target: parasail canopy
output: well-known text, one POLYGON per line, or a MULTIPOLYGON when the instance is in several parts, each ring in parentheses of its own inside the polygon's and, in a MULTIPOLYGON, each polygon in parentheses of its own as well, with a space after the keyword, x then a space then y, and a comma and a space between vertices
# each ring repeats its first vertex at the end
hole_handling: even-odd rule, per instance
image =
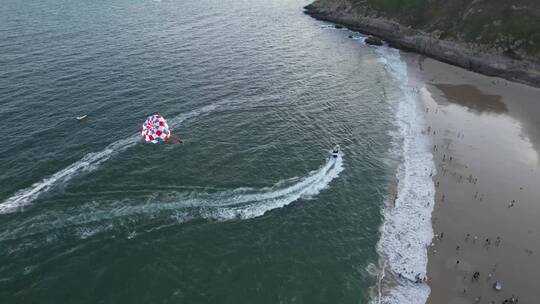
POLYGON ((145 142, 154 144, 159 143, 168 142, 171 137, 171 132, 169 127, 165 119, 160 115, 152 115, 148 116, 142 127, 141 134, 145 142))

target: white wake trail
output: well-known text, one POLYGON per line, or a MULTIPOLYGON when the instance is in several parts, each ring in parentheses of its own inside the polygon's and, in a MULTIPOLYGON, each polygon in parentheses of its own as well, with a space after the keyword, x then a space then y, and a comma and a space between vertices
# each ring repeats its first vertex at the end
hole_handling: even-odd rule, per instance
POLYGON ((283 188, 272 187, 265 191, 261 191, 257 193, 241 195, 230 200, 220 201, 220 207, 208 210, 204 213, 204 217, 220 220, 239 219, 248 219, 264 215, 267 212, 274 209, 281 208, 301 198, 307 198, 312 197, 318 194, 329 185, 331 181, 339 176, 340 172, 344 169, 342 156, 336 158, 332 158, 322 167, 319 170, 313 171, 307 176, 303 178, 293 185, 283 188))
POLYGON ((49 214, 42 214, 17 222, 17 227, 0 233, 0 241, 14 240, 32 236, 45 234, 55 236, 59 234, 84 238, 105 231, 120 229, 122 234, 127 225, 132 229, 146 229, 157 224, 167 226, 185 222, 194 219, 205 219, 223 221, 252 218, 264 215, 268 211, 283 207, 302 198, 310 198, 318 194, 330 184, 344 170, 342 157, 328 159, 326 163, 318 169, 301 178, 290 179, 278 182, 272 187, 260 189, 240 188, 234 190, 211 193, 176 193, 164 202, 157 194, 140 202, 119 201, 106 204, 89 203, 82 206, 75 206, 65 210, 59 210, 49 214))
MULTIPOLYGON (((139 137, 138 133, 127 138, 119 140, 110 144, 102 151, 86 154, 83 158, 76 162, 46 178, 33 184, 29 187, 18 191, 10 197, 0 204, 0 214, 2 214, 14 212, 27 205, 59 183, 68 181, 74 177, 82 173, 92 171, 98 168, 98 166, 109 159, 113 156, 122 152, 137 144, 139 137)), ((213 105, 209 105, 177 116, 167 121, 172 127, 176 127, 186 120, 213 111, 222 104, 218 103, 213 105)))

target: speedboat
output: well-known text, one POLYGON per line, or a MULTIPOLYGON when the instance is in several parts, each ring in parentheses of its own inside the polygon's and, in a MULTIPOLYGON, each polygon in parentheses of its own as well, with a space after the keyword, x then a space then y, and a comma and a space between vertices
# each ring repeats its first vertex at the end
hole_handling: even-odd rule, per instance
POLYGON ((340 150, 340 146, 338 145, 336 145, 333 149, 331 153, 331 154, 333 158, 337 158, 339 155, 340 150))

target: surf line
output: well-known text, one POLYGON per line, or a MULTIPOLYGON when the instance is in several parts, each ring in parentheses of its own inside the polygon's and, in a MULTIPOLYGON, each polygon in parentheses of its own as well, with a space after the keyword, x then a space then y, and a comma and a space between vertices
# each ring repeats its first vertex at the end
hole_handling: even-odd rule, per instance
MULTIPOLYGON (((45 193, 61 182, 66 182, 76 176, 85 172, 90 172, 96 170, 101 164, 109 159, 113 156, 122 152, 136 145, 139 139, 138 133, 127 138, 119 140, 110 144, 104 149, 100 151, 87 154, 81 159, 59 171, 33 184, 29 187, 18 191, 1 203, 0 204, 0 214, 12 213, 29 204, 41 195, 45 193)), ((190 119, 213 111, 226 102, 219 102, 212 105, 208 105, 177 116, 173 118, 169 121, 172 126, 177 126, 189 119, 190 119)))
POLYGON ((377 247, 380 257, 381 272, 378 289, 379 289, 378 299, 374 299, 373 303, 386 303, 390 304, 399 303, 425 303, 431 290, 427 284, 414 284, 412 279, 402 280, 396 278, 401 277, 407 278, 407 273, 423 278, 427 271, 427 249, 433 236, 433 231, 431 219, 434 203, 435 188, 431 175, 436 173, 436 169, 430 149, 430 138, 422 132, 425 126, 425 121, 421 110, 419 97, 416 93, 408 84, 407 64, 401 57, 399 51, 388 47, 381 47, 377 49, 379 56, 379 60, 393 79, 397 88, 397 94, 394 98, 398 99, 396 115, 396 125, 399 132, 395 139, 398 145, 396 153, 400 155, 401 163, 397 168, 398 192, 395 204, 386 204, 383 210, 384 221, 380 229, 381 235, 377 247), (400 272, 405 275, 399 276, 400 272))

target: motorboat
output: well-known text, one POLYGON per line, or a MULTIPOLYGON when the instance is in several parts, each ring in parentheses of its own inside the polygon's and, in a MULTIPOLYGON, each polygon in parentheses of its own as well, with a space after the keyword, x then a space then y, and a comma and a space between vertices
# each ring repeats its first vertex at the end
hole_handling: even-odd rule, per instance
POLYGON ((335 145, 333 149, 332 150, 331 154, 333 158, 337 158, 339 156, 340 150, 340 145, 335 145))

